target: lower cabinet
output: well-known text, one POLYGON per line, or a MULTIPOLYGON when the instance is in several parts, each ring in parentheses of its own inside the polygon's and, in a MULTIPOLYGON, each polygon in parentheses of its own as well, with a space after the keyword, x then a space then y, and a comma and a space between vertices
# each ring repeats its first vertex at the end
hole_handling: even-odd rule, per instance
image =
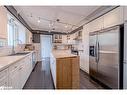
POLYGON ((8 89, 8 69, 7 69, 0 71, 0 90, 4 89, 8 89))
POLYGON ((5 89, 5 90, 8 89, 8 78, 6 77, 7 78, 0 79, 0 90, 5 89))
POLYGON ((32 69, 32 54, 29 55, 19 61, 15 63, 14 63, 6 69, 2 71, 0 71, 0 89, 22 89, 24 86, 29 76, 32 71, 33 67, 32 69))
POLYGON ((10 89, 19 89, 20 87, 19 78, 20 80, 19 75, 20 77, 19 70, 18 69, 16 70, 15 71, 10 73, 9 76, 9 85, 10 89))

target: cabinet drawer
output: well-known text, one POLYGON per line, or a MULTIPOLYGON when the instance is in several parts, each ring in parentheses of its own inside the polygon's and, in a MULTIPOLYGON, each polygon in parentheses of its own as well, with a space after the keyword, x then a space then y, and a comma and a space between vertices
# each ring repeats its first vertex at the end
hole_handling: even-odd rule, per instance
POLYGON ((0 80, 0 90, 4 89, 3 90, 9 89, 8 86, 8 78, 6 77, 1 79, 0 80))
POLYGON ((9 67, 9 73, 13 72, 18 69, 19 65, 20 67, 21 62, 16 62, 18 63, 15 63, 9 67))
POLYGON ((6 69, 1 71, 0 72, 0 79, 7 76, 8 69, 6 69))

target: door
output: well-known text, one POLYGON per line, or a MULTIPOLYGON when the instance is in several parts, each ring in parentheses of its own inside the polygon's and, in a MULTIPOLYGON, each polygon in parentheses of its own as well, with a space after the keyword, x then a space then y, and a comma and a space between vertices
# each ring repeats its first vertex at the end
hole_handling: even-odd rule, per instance
POLYGON ((89 38, 90 42, 89 53, 90 57, 89 55, 90 69, 89 71, 90 75, 91 76, 96 78, 97 70, 97 56, 96 52, 97 48, 97 32, 95 33, 90 33, 90 40, 89 38))
POLYGON ((104 15, 104 28, 113 27, 111 26, 119 25, 123 23, 123 7, 119 7, 111 11, 104 15))
POLYGON ((20 83, 19 79, 20 80, 19 76, 20 76, 18 69, 17 70, 11 73, 10 72, 9 81, 9 87, 11 87, 13 89, 19 89, 20 87, 19 81, 20 83))
POLYGON ((120 40, 119 35, 119 27, 113 27, 113 28, 99 32, 98 37, 98 61, 99 59, 98 64, 98 70, 97 79, 99 80, 108 86, 112 88, 118 88, 119 84, 118 85, 119 79, 119 38, 120 40))
POLYGON ((48 58, 50 57, 51 49, 52 45, 51 36, 49 35, 41 35, 41 59, 48 58))

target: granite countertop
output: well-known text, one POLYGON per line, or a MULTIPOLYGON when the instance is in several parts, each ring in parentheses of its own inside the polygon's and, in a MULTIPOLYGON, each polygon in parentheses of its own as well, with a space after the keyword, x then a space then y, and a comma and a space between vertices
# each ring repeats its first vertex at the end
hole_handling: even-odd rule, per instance
POLYGON ((78 55, 70 54, 72 53, 68 50, 53 50, 52 53, 55 58, 61 58, 72 57, 76 57, 78 55))
POLYGON ((23 55, 17 55, 11 56, 13 55, 9 56, 6 56, 0 57, 0 71, 8 67, 16 62, 17 62, 24 58, 30 54, 34 52, 33 51, 29 51, 30 53, 23 55))

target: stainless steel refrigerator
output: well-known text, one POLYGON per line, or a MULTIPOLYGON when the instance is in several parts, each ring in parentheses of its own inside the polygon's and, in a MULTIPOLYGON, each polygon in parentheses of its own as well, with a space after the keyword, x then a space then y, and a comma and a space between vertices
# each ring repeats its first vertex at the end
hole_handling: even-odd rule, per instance
POLYGON ((90 41, 89 39, 90 45, 90 57, 89 55, 90 63, 90 76, 95 79, 99 81, 101 83, 110 88, 116 89, 120 88, 120 66, 121 62, 120 57, 121 53, 120 55, 121 50, 120 49, 121 45, 120 36, 120 26, 116 26, 106 29, 104 29, 100 31, 92 32, 90 34, 90 41))

